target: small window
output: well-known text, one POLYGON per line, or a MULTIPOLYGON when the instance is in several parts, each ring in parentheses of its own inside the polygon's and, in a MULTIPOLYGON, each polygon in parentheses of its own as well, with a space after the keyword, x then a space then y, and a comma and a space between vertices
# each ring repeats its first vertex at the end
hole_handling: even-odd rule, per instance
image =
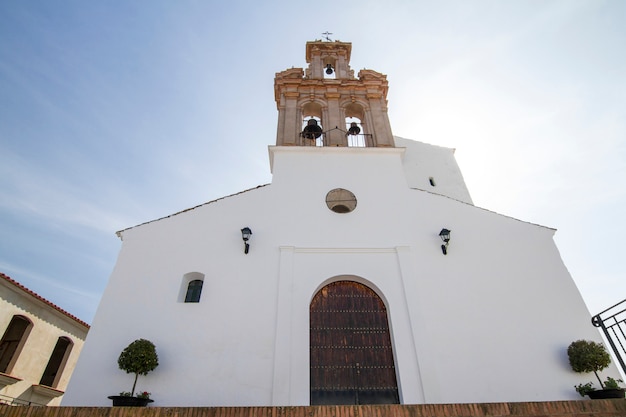
POLYGON ((199 303, 203 285, 203 280, 193 280, 189 282, 185 299, 185 303, 199 303))
POLYGON ((430 185, 434 187, 435 185, 436 187, 436 184, 433 177, 429 177, 429 181, 430 185))
POLYGON ((45 369, 39 384, 51 387, 56 387, 59 381, 69 354, 73 345, 72 341, 66 337, 59 337, 48 363, 45 369))
POLYGON ((199 272, 190 272, 183 275, 178 295, 177 302, 182 303, 199 303, 201 296, 205 275, 199 272))
POLYGON ((348 190, 340 188, 334 189, 328 192, 326 196, 326 203, 329 209, 336 213, 340 213, 340 214, 353 212, 352 211, 356 208, 357 202, 356 198, 354 194, 348 190))
POLYGON ((3 336, 0 342, 0 372, 5 373, 10 373, 16 361, 32 327, 32 323, 26 318, 22 316, 16 315, 12 319, 3 336))

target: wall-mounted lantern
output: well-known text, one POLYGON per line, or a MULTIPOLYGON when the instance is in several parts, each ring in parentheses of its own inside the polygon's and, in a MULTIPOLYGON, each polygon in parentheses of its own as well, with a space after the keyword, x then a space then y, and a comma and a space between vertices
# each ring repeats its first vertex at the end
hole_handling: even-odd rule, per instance
POLYGON ((249 240, 252 233, 251 229, 248 227, 243 227, 245 228, 241 229, 242 237, 243 240, 245 245, 244 253, 248 255, 249 250, 249 246, 248 241, 249 240))
POLYGON ((447 255, 447 249, 450 239, 450 233, 451 231, 445 228, 444 228, 440 231, 439 235, 442 240, 445 244, 440 246, 444 255, 447 255))

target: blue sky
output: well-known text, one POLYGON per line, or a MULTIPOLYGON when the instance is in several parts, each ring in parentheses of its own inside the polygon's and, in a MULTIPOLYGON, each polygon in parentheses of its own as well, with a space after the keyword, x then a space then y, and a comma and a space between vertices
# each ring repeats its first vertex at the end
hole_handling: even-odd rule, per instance
POLYGON ((288 68, 305 66, 304 45, 329 30, 333 38, 353 43, 352 69, 370 68, 389 75, 389 115, 395 135, 453 148, 476 206, 557 229, 555 241, 592 314, 626 298, 626 219, 626 2, 597 0, 531 1, 266 1, 41 1, 0 1, 0 270, 83 320, 91 321, 121 246, 116 231, 270 181, 267 146, 275 142, 277 113, 273 96, 273 74, 288 68))

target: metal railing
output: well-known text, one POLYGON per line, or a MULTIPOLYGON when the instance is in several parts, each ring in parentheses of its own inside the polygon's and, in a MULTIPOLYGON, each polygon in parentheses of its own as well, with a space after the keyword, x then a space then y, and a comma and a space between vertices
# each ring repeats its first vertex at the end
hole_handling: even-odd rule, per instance
POLYGON ((45 406, 45 404, 38 403, 24 400, 0 394, 0 405, 19 406, 45 406))
POLYGON ((342 135, 346 138, 346 147, 377 147, 372 134, 362 134, 352 135, 338 128, 335 128, 322 133, 317 138, 310 134, 306 134, 300 133, 298 140, 298 144, 301 146, 311 146, 318 147, 333 146, 330 142, 330 132, 337 131, 337 134, 342 135))
POLYGON ((596 327, 601 328, 613 351, 621 367, 622 372, 626 374, 626 298, 624 300, 599 313, 592 317, 592 324, 596 327))

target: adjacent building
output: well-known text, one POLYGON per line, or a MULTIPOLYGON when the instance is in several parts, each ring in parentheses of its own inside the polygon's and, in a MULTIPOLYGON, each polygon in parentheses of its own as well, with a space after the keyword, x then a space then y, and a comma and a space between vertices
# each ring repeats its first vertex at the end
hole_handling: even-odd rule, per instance
POLYGON ((82 348, 85 339, 89 329, 89 325, 0 272, 0 329, 3 333, 0 343, 0 403, 16 405, 59 405, 82 348))
POLYGON ((275 406, 326 404, 402 403, 406 404, 562 400, 580 398, 572 387, 583 380, 569 369, 565 348, 575 339, 600 340, 580 294, 562 260, 553 239, 555 230, 474 206, 454 156, 454 150, 393 136, 387 113, 387 76, 365 68, 356 75, 350 67, 351 43, 314 41, 306 44, 307 69, 293 68, 277 73, 274 82, 278 119, 276 143, 268 148, 272 182, 117 232, 123 244, 63 405, 108 405, 107 396, 131 389, 132 377, 117 369, 116 360, 121 350, 135 339, 144 338, 156 343, 161 366, 139 380, 138 389, 151 392, 156 406, 275 406))

